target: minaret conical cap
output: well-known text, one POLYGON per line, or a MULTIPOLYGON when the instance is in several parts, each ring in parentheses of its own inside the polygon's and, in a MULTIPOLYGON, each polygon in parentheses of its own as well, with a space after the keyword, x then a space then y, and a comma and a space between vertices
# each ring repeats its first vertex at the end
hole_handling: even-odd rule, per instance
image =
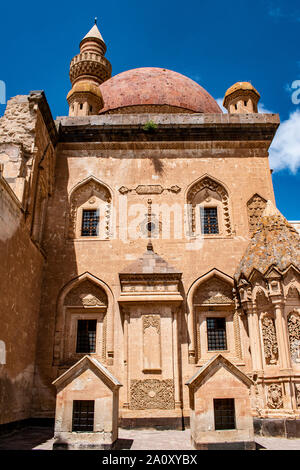
POLYGON ((94 24, 92 28, 90 30, 85 36, 83 39, 92 38, 98 39, 104 42, 104 40, 97 26, 97 24, 94 24))

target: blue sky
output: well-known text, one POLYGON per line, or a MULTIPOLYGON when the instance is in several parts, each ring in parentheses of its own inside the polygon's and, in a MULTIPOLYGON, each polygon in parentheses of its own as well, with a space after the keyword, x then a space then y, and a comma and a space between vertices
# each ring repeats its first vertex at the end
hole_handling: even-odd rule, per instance
MULTIPOLYGON (((68 73, 70 60, 78 52, 79 42, 93 24, 94 17, 98 16, 98 25, 108 47, 106 56, 112 64, 114 75, 128 69, 145 66, 164 67, 186 75, 198 82, 217 99, 222 98, 227 88, 237 81, 251 81, 261 94, 261 104, 266 111, 279 112, 283 125, 271 150, 271 165, 275 170, 273 177, 277 206, 289 220, 300 220, 299 196, 300 176, 300 104, 292 103, 292 84, 300 78, 300 54, 299 41, 300 19, 300 2, 288 0, 254 0, 250 2, 242 0, 213 1, 189 0, 182 1, 156 0, 145 2, 134 0, 112 0, 105 2, 90 0, 86 2, 52 0, 51 4, 34 1, 2 3, 0 36, 1 44, 1 56, 0 79, 6 83, 7 98, 19 94, 26 94, 31 90, 44 89, 54 117, 68 114, 66 95, 70 88, 68 73)), ((6 107, 0 104, 0 116, 6 107)))

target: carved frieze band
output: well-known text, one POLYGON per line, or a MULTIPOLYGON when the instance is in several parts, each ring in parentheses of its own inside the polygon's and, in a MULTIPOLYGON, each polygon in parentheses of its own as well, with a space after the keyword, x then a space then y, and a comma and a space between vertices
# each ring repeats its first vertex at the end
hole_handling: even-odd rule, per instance
POLYGON ((165 191, 167 191, 178 194, 181 190, 180 186, 174 185, 169 188, 164 188, 160 185, 140 185, 135 188, 131 188, 131 189, 124 186, 123 186, 119 188, 119 192, 124 195, 125 194, 132 192, 140 195, 161 194, 165 191))
POLYGON ((130 388, 130 409, 134 410, 157 409, 165 410, 167 409, 175 409, 174 388, 174 381, 171 379, 162 380, 152 379, 148 379, 144 380, 132 380, 130 388))

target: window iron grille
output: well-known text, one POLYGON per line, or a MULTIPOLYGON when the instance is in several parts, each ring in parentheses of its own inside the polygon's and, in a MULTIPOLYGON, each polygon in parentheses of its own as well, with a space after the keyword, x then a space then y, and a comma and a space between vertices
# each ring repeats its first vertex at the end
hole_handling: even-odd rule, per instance
POLYGON ((204 207, 200 208, 201 220, 201 229, 203 234, 218 234, 219 232, 218 220, 217 209, 216 207, 212 208, 202 208, 204 207))
POLYGON ((77 336, 77 340, 76 353, 92 353, 96 352, 96 328, 97 320, 78 320, 77 336))
POLYGON ((236 429, 235 418, 235 408, 234 399, 214 399, 214 412, 215 426, 215 430, 229 430, 236 429))
POLYGON ((226 322, 224 317, 219 318, 207 318, 207 327, 208 351, 227 350, 226 329, 226 322))
POLYGON ((72 432, 93 432, 94 428, 94 401, 90 400, 73 400, 73 411, 72 432))
POLYGON ((83 210, 82 223, 82 228, 81 235, 84 236, 98 236, 99 220, 99 212, 100 211, 91 209, 92 210, 83 210))

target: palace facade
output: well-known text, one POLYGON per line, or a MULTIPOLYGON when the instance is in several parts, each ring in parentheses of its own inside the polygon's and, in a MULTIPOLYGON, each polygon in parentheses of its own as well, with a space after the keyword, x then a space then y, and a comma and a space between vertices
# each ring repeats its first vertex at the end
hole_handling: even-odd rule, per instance
POLYGON ((225 93, 224 104, 229 113, 224 113, 209 93, 190 79, 173 71, 157 68, 133 69, 111 77, 111 66, 105 55, 107 46, 95 24, 80 44, 80 53, 72 59, 70 66, 69 116, 53 119, 44 92, 36 91, 10 99, 0 123, 0 290, 1 306, 0 422, 3 426, 29 419, 54 419, 57 379, 63 390, 66 377, 82 373, 75 390, 84 390, 90 380, 93 385, 93 400, 82 392, 76 400, 61 391, 58 396, 67 403, 69 431, 76 430, 74 423, 79 416, 94 416, 94 405, 97 401, 97 383, 90 376, 92 370, 110 384, 110 390, 118 389, 119 423, 125 427, 148 427, 181 429, 191 422, 195 442, 207 442, 210 429, 226 431, 233 429, 241 430, 237 441, 247 441, 253 421, 256 433, 289 436, 300 436, 300 272, 299 227, 288 222, 276 207, 267 152, 280 123, 278 115, 258 113, 259 92, 249 83, 239 81, 225 93))

